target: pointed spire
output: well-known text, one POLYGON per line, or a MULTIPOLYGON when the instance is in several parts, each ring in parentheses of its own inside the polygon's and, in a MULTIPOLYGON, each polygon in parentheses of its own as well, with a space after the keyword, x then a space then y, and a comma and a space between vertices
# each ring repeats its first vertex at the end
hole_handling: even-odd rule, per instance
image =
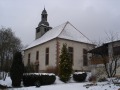
POLYGON ((45 9, 45 4, 44 6, 44 11, 45 9))
POLYGON ((42 24, 49 26, 49 23, 47 21, 47 15, 48 15, 46 10, 45 9, 45 5, 41 15, 41 21, 38 26, 40 26, 42 24))
POLYGON ((45 9, 45 4, 44 6, 44 11, 43 9, 42 14, 47 14, 47 11, 45 9))

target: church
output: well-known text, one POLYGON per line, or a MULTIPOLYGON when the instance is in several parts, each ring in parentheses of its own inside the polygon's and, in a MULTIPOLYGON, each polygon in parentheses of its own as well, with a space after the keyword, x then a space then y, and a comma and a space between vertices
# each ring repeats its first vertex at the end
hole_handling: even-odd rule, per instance
POLYGON ((46 72, 46 70, 52 67, 53 68, 58 68, 59 63, 60 59, 59 57, 61 54, 61 50, 63 46, 63 44, 67 44, 67 47, 70 55, 71 61, 72 59, 73 70, 78 71, 82 70, 89 71, 90 71, 90 64, 89 60, 91 56, 91 55, 86 52, 94 48, 94 46, 90 40, 82 33, 77 29, 69 22, 68 21, 62 24, 57 26, 58 27, 53 28, 50 26, 47 20, 47 16, 48 16, 47 12, 44 7, 44 9, 41 15, 41 20, 36 29, 36 35, 35 39, 29 46, 25 48, 24 53, 24 59, 23 61, 25 66, 28 65, 33 64, 36 72, 46 72))

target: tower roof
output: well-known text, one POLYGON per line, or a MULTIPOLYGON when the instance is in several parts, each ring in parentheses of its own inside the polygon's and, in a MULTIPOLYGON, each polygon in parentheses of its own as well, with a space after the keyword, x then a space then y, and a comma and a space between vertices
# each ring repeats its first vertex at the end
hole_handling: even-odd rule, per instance
POLYGON ((45 10, 45 6, 44 9, 42 12, 42 14, 47 14, 47 11, 45 10))
POLYGON ((41 16, 41 20, 39 24, 37 25, 39 26, 43 25, 41 24, 48 26, 49 26, 49 23, 47 21, 47 11, 45 10, 45 6, 44 9, 42 12, 41 16))
POLYGON ((49 26, 49 23, 46 21, 42 21, 37 25, 39 26, 44 25, 49 26))
POLYGON ((36 46, 44 43, 53 39, 57 38, 69 40, 74 41, 81 42, 85 43, 92 44, 92 43, 87 37, 74 27, 71 23, 67 22, 50 30, 44 34, 41 38, 37 39, 30 44, 26 49, 28 49, 36 46))

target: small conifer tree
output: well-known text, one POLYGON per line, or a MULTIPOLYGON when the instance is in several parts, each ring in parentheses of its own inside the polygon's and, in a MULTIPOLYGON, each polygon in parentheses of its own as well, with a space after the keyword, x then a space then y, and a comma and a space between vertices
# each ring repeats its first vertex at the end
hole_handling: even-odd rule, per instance
POLYGON ((24 64, 22 62, 22 56, 21 52, 16 52, 13 58, 13 62, 10 70, 10 75, 12 82, 12 86, 15 87, 20 87, 22 78, 23 76, 24 68, 24 64))
POLYGON ((60 58, 59 69, 59 74, 60 80, 66 83, 70 78, 72 71, 72 62, 69 56, 68 49, 67 48, 67 44, 63 44, 63 46, 61 52, 60 58))

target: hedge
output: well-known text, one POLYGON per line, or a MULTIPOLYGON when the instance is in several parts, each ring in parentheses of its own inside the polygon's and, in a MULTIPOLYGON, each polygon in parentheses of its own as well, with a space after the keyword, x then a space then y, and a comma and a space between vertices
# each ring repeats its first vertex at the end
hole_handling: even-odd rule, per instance
POLYGON ((47 85, 53 84, 55 82, 56 78, 55 74, 39 73, 24 73, 23 76, 23 85, 26 86, 34 86, 47 85))
POLYGON ((73 75, 73 79, 78 82, 82 82, 85 81, 86 77, 87 77, 87 73, 83 72, 75 72, 73 75))

